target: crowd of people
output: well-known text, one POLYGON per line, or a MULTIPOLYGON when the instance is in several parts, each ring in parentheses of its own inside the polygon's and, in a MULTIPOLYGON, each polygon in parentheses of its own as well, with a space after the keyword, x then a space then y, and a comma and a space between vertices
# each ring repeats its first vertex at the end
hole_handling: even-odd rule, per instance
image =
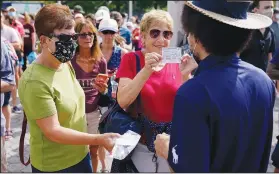
MULTIPOLYGON (((273 110, 279 91, 279 10, 274 7, 273 1, 231 2, 224 0, 203 0, 192 2, 186 1, 181 16, 181 20, 185 33, 185 42, 180 46, 185 54, 180 59, 182 63, 163 63, 162 49, 169 47, 173 36, 174 20, 170 14, 163 10, 152 10, 144 14, 142 19, 115 11, 110 11, 106 6, 102 6, 94 13, 86 14, 80 5, 76 5, 72 11, 67 5, 53 4, 44 5, 35 15, 18 13, 14 6, 1 10, 1 172, 7 172, 7 163, 4 143, 12 138, 11 113, 25 113, 30 131, 30 154, 32 173, 51 172, 88 173, 103 172, 125 173, 138 172, 266 172, 271 152, 273 125, 273 110), (106 167, 106 151, 111 152, 117 139, 121 136, 117 133, 100 133, 98 129, 101 116, 117 101, 120 107, 127 111, 139 104, 140 120, 143 129, 140 140, 128 161, 113 159, 111 170, 106 167), (97 172, 99 160, 102 170, 97 172), (139 58, 140 72, 136 70, 139 58), (17 106, 17 95, 21 103, 17 106), (140 96, 140 104, 135 100, 140 96)), ((279 142, 272 155, 275 172, 279 172, 279 142)))

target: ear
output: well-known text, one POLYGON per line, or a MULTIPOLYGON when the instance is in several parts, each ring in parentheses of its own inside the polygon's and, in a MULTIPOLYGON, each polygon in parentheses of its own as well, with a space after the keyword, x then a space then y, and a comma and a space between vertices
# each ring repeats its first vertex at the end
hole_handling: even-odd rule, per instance
POLYGON ((256 7, 253 9, 252 10, 253 13, 257 13, 258 12, 258 8, 256 7))
POLYGON ((40 42, 42 46, 46 44, 47 44, 47 43, 49 39, 50 38, 48 38, 45 36, 41 35, 39 38, 40 42))

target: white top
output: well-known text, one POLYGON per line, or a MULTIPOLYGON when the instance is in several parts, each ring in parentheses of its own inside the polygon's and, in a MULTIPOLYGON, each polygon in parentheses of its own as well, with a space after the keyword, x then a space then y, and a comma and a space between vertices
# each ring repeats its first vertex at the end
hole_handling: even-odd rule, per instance
POLYGON ((6 25, 3 25, 1 29, 1 36, 7 39, 10 43, 19 42, 20 42, 20 39, 16 30, 13 28, 6 25))

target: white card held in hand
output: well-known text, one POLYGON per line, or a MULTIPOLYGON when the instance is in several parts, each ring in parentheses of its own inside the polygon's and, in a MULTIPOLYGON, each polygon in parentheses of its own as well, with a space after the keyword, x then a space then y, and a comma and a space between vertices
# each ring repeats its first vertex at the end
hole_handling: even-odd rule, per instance
POLYGON ((141 136, 138 134, 130 130, 127 131, 127 132, 122 135, 121 136, 120 138, 116 139, 115 145, 112 151, 113 158, 120 160, 122 160, 128 156, 136 146, 137 145, 139 141, 141 136))
POLYGON ((162 51, 162 62, 165 63, 181 63, 181 48, 177 47, 170 47, 166 48, 163 48, 162 51))

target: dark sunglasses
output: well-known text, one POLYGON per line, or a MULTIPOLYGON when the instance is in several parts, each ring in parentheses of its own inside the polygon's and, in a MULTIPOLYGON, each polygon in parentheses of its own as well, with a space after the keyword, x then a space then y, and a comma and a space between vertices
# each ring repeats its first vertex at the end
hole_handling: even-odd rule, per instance
POLYGON ((104 35, 111 34, 112 35, 116 33, 116 32, 109 30, 103 30, 105 31, 101 31, 104 35))
POLYGON ((82 34, 78 34, 80 38, 84 39, 88 36, 92 38, 94 35, 94 33, 80 33, 82 34))
POLYGON ((153 29, 149 31, 151 32, 149 33, 151 38, 156 39, 161 33, 162 32, 163 33, 163 37, 167 40, 170 40, 172 38, 173 34, 173 32, 171 31, 162 31, 157 29, 153 29))
POLYGON ((72 40, 76 41, 78 38, 78 34, 70 35, 65 34, 57 35, 52 34, 51 33, 50 38, 55 37, 59 39, 59 41, 62 41, 67 42, 72 40))

